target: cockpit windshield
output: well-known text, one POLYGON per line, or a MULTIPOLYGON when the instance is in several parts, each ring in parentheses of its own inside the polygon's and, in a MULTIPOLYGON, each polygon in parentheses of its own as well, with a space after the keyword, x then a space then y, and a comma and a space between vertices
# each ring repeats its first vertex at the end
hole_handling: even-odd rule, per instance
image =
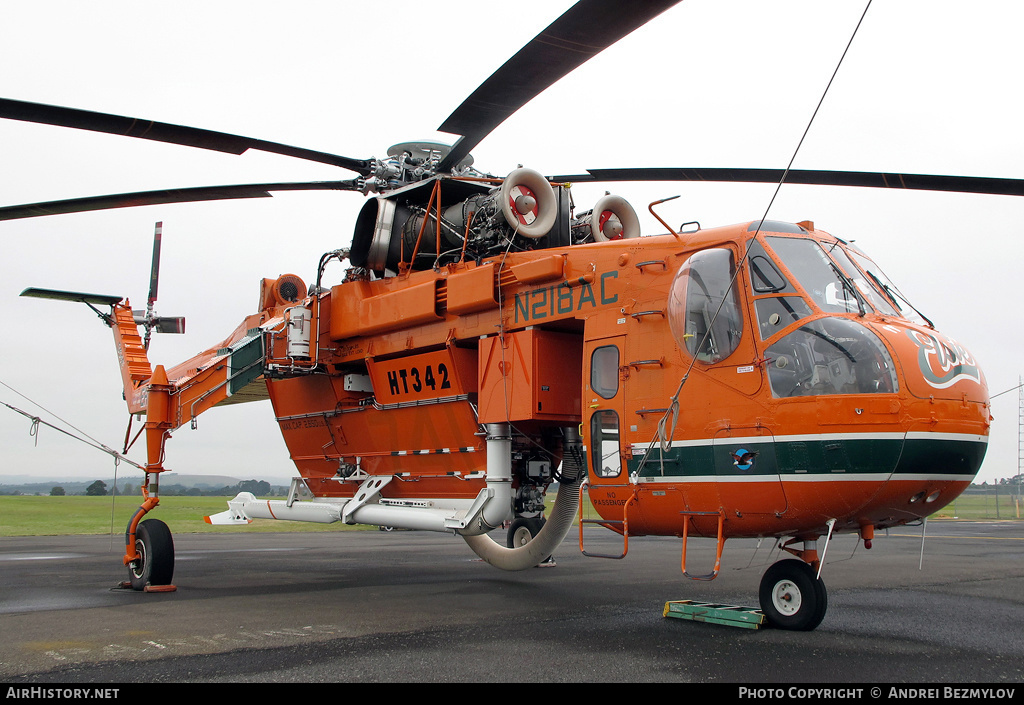
POLYGON ((781 262, 792 274, 821 310, 827 313, 864 313, 866 306, 863 295, 854 283, 829 257, 816 241, 802 238, 790 238, 770 236, 765 239, 781 262))
POLYGON ((882 315, 902 317, 916 324, 931 326, 930 322, 913 307, 871 259, 852 246, 839 240, 822 244, 809 239, 768 236, 766 241, 781 262, 791 273, 821 310, 827 313, 863 313, 872 308, 882 315))
POLYGON ((848 254, 852 257, 871 280, 875 288, 885 294, 888 300, 892 302, 895 314, 917 324, 933 327, 930 321, 916 310, 891 282, 888 278, 872 260, 855 248, 847 245, 848 254))
POLYGON ((899 312, 882 293, 866 279, 864 274, 853 262, 838 241, 831 244, 825 244, 825 248, 831 257, 837 261, 840 266, 857 287, 859 291, 880 314, 898 316, 899 312))

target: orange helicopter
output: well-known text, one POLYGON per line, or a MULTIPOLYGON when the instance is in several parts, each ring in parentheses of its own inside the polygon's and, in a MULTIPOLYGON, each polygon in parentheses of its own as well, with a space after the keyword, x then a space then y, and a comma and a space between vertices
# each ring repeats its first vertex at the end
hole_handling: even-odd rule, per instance
POLYGON ((136 313, 123 297, 29 288, 23 295, 78 301, 93 307, 113 331, 128 410, 145 416, 146 474, 142 505, 127 527, 125 562, 134 589, 159 589, 173 580, 173 539, 164 522, 143 517, 159 504, 159 481, 168 434, 215 406, 269 398, 298 475, 286 500, 263 500, 241 493, 211 524, 247 523, 256 518, 376 525, 456 533, 484 560, 509 571, 542 563, 568 534, 586 494, 606 527, 622 535, 624 557, 630 536, 681 536, 684 574, 702 580, 716 576, 727 538, 775 537, 796 557, 770 566, 761 582, 760 607, 774 626, 807 631, 822 622, 827 604, 816 541, 855 532, 869 548, 875 530, 919 520, 953 500, 973 480, 985 454, 990 420, 986 381, 967 349, 937 332, 864 252, 808 223, 759 220, 713 229, 665 226, 666 234, 641 237, 637 213, 624 199, 609 195, 582 213, 572 203, 570 183, 628 180, 779 181, 1024 195, 1017 180, 850 172, 719 169, 626 169, 549 176, 519 168, 501 179, 475 169, 470 151, 507 117, 567 72, 676 3, 584 0, 571 8, 486 81, 438 130, 462 136, 454 145, 406 141, 391 148, 386 159, 356 159, 210 131, 6 99, 0 100, 0 117, 149 139, 233 153, 258 150, 339 166, 358 175, 347 181, 242 185, 139 193, 1 208, 0 220, 146 204, 260 196, 284 190, 342 190, 372 194, 357 218, 351 246, 323 254, 310 284, 291 274, 261 281, 258 307, 224 340, 178 366, 151 365, 147 351, 150 332, 183 332, 184 320, 153 315, 160 238, 156 239, 148 311, 136 313), (685 548, 691 535, 715 539, 717 558, 710 574, 690 575, 685 548), (331 261, 350 262, 343 282, 324 281, 331 261), (510 523, 504 547, 487 534, 510 523), (545 494, 556 485, 558 498, 546 517, 545 494))

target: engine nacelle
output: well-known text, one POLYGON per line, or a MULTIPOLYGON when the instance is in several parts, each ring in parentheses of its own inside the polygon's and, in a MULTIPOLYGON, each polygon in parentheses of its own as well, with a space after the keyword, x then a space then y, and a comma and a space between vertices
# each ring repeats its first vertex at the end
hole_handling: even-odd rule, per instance
POLYGON ((562 200, 543 176, 532 170, 520 168, 508 175, 498 189, 481 182, 444 179, 430 179, 382 196, 375 196, 365 204, 357 218, 350 258, 352 264, 381 274, 397 271, 403 261, 417 271, 468 258, 479 258, 499 253, 522 235, 516 246, 522 249, 550 246, 551 242, 537 242, 554 231, 560 217, 568 223, 568 215, 563 213, 562 200), (440 189, 441 209, 440 221, 434 200, 436 187, 440 189))

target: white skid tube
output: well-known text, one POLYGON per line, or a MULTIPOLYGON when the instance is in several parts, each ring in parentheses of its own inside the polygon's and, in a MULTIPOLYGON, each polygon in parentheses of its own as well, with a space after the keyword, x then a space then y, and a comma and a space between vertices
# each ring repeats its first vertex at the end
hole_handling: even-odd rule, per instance
POLYGON ((296 501, 289 506, 288 501, 259 499, 247 492, 240 493, 228 502, 229 510, 205 518, 206 522, 215 525, 245 525, 256 519, 268 519, 323 523, 343 522, 349 524, 362 524, 441 532, 454 532, 465 535, 483 533, 493 528, 486 523, 484 510, 494 497, 494 492, 485 488, 475 500, 452 501, 448 507, 426 506, 436 503, 429 501, 420 502, 418 506, 400 506, 381 503, 366 503, 348 511, 354 500, 328 500, 296 501))
POLYGON ((340 520, 343 503, 313 502, 295 502, 290 505, 285 500, 262 500, 247 492, 241 492, 233 499, 228 501, 229 510, 205 518, 206 522, 215 525, 231 525, 248 524, 254 519, 275 519, 321 523, 332 523, 340 520))
POLYGON ((342 521, 347 524, 363 524, 442 532, 453 532, 466 536, 485 534, 512 516, 510 433, 506 424, 492 424, 487 426, 487 485, 474 500, 437 500, 425 499, 412 501, 390 500, 380 497, 380 490, 392 481, 392 476, 371 476, 362 483, 353 498, 304 501, 259 499, 249 492, 242 492, 228 502, 228 510, 205 518, 206 522, 215 525, 231 525, 248 524, 254 519, 269 519, 327 523, 342 521))

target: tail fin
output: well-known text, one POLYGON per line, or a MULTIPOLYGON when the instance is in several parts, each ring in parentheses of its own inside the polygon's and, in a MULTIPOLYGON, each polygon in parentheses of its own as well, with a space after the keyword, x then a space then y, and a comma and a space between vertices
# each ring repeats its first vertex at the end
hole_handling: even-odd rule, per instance
POLYGON ((112 306, 112 326, 119 365, 121 370, 125 398, 130 413, 137 414, 146 412, 146 403, 143 384, 152 377, 152 368, 148 358, 146 346, 141 336, 130 305, 127 299, 112 306))

